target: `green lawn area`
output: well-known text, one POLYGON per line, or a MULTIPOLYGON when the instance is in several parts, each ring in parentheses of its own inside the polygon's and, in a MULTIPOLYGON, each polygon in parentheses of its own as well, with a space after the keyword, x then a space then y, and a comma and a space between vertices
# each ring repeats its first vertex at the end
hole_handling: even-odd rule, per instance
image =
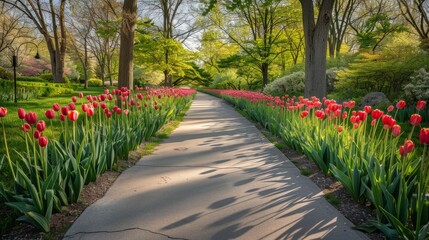
MULTIPOLYGON (((74 93, 55 97, 45 97, 23 101, 19 101, 18 103, 10 102, 0 102, 0 107, 4 107, 8 109, 8 115, 3 119, 5 126, 9 148, 12 159, 17 157, 15 150, 19 152, 21 151, 25 151, 25 142, 23 138, 23 134, 20 127, 24 122, 18 118, 17 112, 19 108, 24 108, 26 112, 36 112, 38 119, 46 120, 47 128, 43 134, 49 138, 52 137, 58 138, 60 126, 60 121, 56 120, 53 121, 53 130, 51 127, 50 123, 45 115, 45 111, 52 108, 53 103, 57 103, 61 106, 69 105, 72 96, 77 96, 80 91, 85 95, 97 95, 103 93, 104 88, 100 87, 91 87, 85 90, 82 87, 77 89, 74 93)), ((6 154, 3 137, 1 137, 0 152, 0 157, 6 154)), ((8 174, 3 166, 0 170, 0 177, 6 180, 8 174)), ((80 108, 79 104, 76 108, 80 108)))

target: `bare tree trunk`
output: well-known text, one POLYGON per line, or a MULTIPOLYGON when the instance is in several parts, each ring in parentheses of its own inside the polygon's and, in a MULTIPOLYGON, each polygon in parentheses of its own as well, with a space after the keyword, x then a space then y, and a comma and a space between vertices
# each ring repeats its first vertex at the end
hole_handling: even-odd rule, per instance
POLYGON ((326 74, 326 64, 327 42, 332 9, 335 0, 323 0, 320 6, 317 22, 315 24, 314 11, 314 7, 313 0, 300 0, 302 7, 303 22, 305 38, 305 97, 315 96, 321 99, 326 96, 327 91, 326 74))
POLYGON ((268 83, 268 78, 269 64, 265 62, 261 64, 262 80, 262 90, 268 83))
POLYGON ((118 83, 118 87, 126 87, 132 90, 133 82, 133 57, 134 37, 134 33, 136 21, 137 9, 137 0, 124 0, 123 10, 122 17, 123 17, 122 22, 120 36, 120 43, 119 64, 118 83))

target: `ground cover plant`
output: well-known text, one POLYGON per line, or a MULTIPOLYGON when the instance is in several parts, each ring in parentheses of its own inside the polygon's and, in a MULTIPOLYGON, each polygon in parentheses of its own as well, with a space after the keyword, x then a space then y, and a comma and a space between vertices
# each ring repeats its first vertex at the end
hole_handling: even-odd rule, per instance
POLYGON ((6 154, 2 159, 2 170, 7 168, 13 181, 10 187, 0 183, 0 195, 5 204, 19 211, 22 215, 18 220, 28 222, 42 231, 49 232, 50 220, 53 212, 61 211, 61 207, 70 203, 76 202, 84 185, 95 180, 105 171, 115 167, 118 159, 126 159, 131 151, 158 131, 165 123, 174 118, 184 109, 189 106, 195 91, 191 89, 175 89, 171 88, 153 89, 136 87, 135 91, 122 88, 111 93, 106 89, 104 93, 96 95, 85 95, 81 93, 77 96, 73 96, 70 103, 63 105, 55 103, 40 116, 35 112, 21 108, 17 109, 17 115, 13 116, 6 107, 0 107, 0 123, 2 127, 3 139, 6 154), (11 155, 12 150, 8 143, 8 129, 4 126, 8 117, 21 122, 21 134, 24 151, 15 151, 15 155, 11 155), (60 131, 55 131, 48 136, 44 134, 49 128, 53 128, 53 122, 60 122, 60 131))
POLYGON ((284 96, 276 97, 248 91, 220 90, 209 90, 209 92, 220 95, 227 101, 233 104, 273 133, 278 135, 290 146, 299 151, 304 153, 311 159, 326 173, 335 176, 356 201, 370 201, 376 210, 377 220, 359 228, 368 231, 380 230, 390 239, 427 239, 429 230, 429 214, 427 192, 429 181, 428 169, 429 159, 428 147, 429 143, 429 128, 421 126, 422 117, 419 113, 426 108, 426 101, 418 101, 415 107, 416 111, 410 118, 407 124, 412 126, 408 132, 404 132, 402 127, 396 122, 395 118, 406 106, 406 101, 398 101, 395 106, 389 106, 387 110, 373 109, 369 106, 364 106, 362 110, 355 110, 355 101, 347 101, 339 105, 335 100, 284 96))

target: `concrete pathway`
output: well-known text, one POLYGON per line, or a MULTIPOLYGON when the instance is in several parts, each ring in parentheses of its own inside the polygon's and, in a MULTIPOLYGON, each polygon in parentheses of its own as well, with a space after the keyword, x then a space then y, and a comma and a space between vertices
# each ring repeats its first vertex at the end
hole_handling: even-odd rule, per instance
POLYGON ((185 119, 167 140, 158 147, 154 154, 144 157, 134 166, 122 173, 103 198, 87 208, 67 232, 64 239, 149 239, 153 240, 176 239, 205 240, 252 239, 366 239, 362 234, 351 229, 352 224, 324 199, 323 195, 316 185, 307 178, 277 149, 247 120, 219 99, 199 93, 185 119))

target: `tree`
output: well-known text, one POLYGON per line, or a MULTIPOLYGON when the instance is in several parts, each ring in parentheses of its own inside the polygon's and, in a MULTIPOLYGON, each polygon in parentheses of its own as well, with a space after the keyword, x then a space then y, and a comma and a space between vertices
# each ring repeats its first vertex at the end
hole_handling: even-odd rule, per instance
POLYGON ((329 55, 330 57, 339 56, 341 48, 346 32, 351 20, 353 13, 359 4, 358 0, 337 0, 334 5, 331 23, 330 22, 329 39, 328 37, 329 55))
POLYGON ((325 97, 327 93, 326 72, 326 63, 327 41, 331 19, 331 14, 335 0, 324 0, 320 2, 319 11, 316 23, 315 21, 315 8, 313 0, 300 0, 302 7, 302 13, 305 41, 305 90, 304 95, 307 97, 315 96, 321 98, 325 97))
POLYGON ((30 31, 25 26, 24 17, 22 13, 19 14, 15 12, 3 2, 0 2, 0 53, 7 49, 19 38, 24 37, 28 37, 30 31))
POLYGON ((120 43, 119 64, 118 83, 118 87, 126 87, 132 90, 133 84, 133 61, 134 39, 134 32, 136 23, 137 15, 137 0, 124 0, 123 8, 122 13, 122 22, 120 32, 120 43))
POLYGON ((279 44, 283 33, 283 29, 288 25, 289 18, 284 14, 290 10, 289 6, 278 0, 268 0, 258 1, 254 0, 248 1, 237 0, 222 6, 236 14, 237 18, 228 22, 224 21, 224 15, 216 13, 211 14, 212 22, 218 27, 250 57, 253 59, 253 63, 260 69, 262 76, 262 88, 269 82, 269 68, 273 61, 286 49, 275 48, 275 45, 279 44))
POLYGON ((424 0, 397 0, 402 14, 406 21, 412 26, 419 36, 421 40, 421 48, 429 51, 429 20, 428 16, 429 12, 429 5, 428 1, 424 0))
POLYGON ((43 36, 46 42, 50 57, 54 82, 65 82, 64 75, 64 62, 66 51, 67 36, 66 31, 64 17, 66 0, 56 0, 58 1, 50 0, 0 0, 0 2, 3 2, 12 6, 23 13, 27 17, 31 20, 38 30, 43 36))

